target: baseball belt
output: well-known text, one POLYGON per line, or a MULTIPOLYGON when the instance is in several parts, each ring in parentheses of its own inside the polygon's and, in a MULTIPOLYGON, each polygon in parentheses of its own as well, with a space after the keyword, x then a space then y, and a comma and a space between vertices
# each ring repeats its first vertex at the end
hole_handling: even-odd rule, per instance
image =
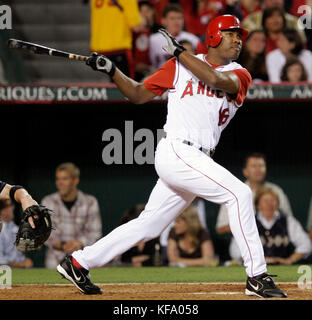
MULTIPOLYGON (((178 138, 181 142, 187 145, 192 146, 193 146, 202 152, 210 157, 212 157, 214 155, 215 151, 214 149, 208 149, 201 146, 195 146, 195 144, 194 143, 187 140, 182 139, 178 138)), ((165 139, 167 137, 167 133, 165 131, 164 136, 165 139)))

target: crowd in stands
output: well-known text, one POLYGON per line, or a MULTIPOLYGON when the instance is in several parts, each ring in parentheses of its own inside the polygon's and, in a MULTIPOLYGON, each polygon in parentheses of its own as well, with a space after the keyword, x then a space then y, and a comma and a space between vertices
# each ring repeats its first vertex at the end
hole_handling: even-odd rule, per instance
MULTIPOLYGON (((164 27, 180 42, 191 50, 195 54, 206 53, 208 49, 205 43, 206 29, 211 19, 221 14, 232 14, 237 16, 242 22, 243 27, 249 31, 248 37, 244 40, 242 52, 239 58, 238 62, 249 70, 254 82, 265 81, 276 83, 283 81, 293 82, 302 81, 312 81, 312 44, 311 25, 309 28, 308 18, 302 16, 308 14, 301 6, 308 6, 312 9, 312 0, 130 0, 124 1, 118 0, 112 1, 82 0, 85 4, 89 3, 91 12, 90 25, 90 51, 104 54, 110 59, 127 75, 139 81, 152 74, 169 58, 162 48, 166 40, 157 32, 160 27, 164 27)), ((0 61, 0 84, 6 84, 5 76, 0 61)))
POLYGON ((222 14, 235 14, 242 22, 243 27, 249 31, 248 37, 244 40, 242 52, 237 62, 249 70, 254 82, 267 81, 277 83, 284 81, 296 82, 301 81, 311 81, 312 67, 312 58, 310 32, 309 28, 303 28, 300 17, 305 11, 298 9, 303 5, 312 5, 308 0, 170 0, 130 0, 123 3, 123 10, 116 10, 113 5, 102 8, 102 13, 111 16, 110 11, 114 14, 114 19, 105 20, 105 33, 109 34, 114 40, 114 45, 110 46, 100 27, 95 27, 101 9, 91 4, 92 16, 91 50, 103 53, 109 56, 126 74, 134 76, 139 81, 153 73, 169 58, 161 47, 165 44, 165 39, 157 32, 160 27, 164 27, 180 42, 195 54, 206 53, 208 49, 205 44, 206 28, 212 18, 222 14), (122 40, 121 31, 118 36, 115 29, 116 21, 122 21, 121 25, 127 37, 127 44, 122 40))
MULTIPOLYGON (((278 264, 283 265, 312 263, 312 196, 308 214, 306 227, 302 226, 292 209, 290 202, 286 194, 280 186, 266 180, 267 169, 265 156, 260 153, 251 153, 244 160, 242 172, 253 194, 255 218, 260 238, 262 243, 267 264, 278 264)), ((240 251, 233 237, 229 242, 227 253, 220 258, 219 253, 215 249, 216 240, 207 226, 207 215, 212 214, 206 209, 204 200, 196 198, 161 234, 158 238, 142 241, 110 262, 108 266, 130 266, 134 267, 151 266, 176 266, 174 267, 232 265, 243 264, 240 251), (223 258, 227 256, 229 260, 223 258)), ((80 178, 80 170, 74 163, 61 163, 56 169, 55 176, 56 192, 43 198, 41 203, 53 210, 52 223, 55 229, 45 244, 45 267, 54 269, 64 256, 93 243, 102 237, 102 222, 99 203, 95 197, 78 189, 80 178)), ((15 268, 33 268, 33 261, 15 248, 14 243, 18 227, 14 221, 14 207, 10 200, 1 200, 0 205, 0 216, 1 220, 0 229, 0 265, 5 264, 15 268)), ((231 228, 227 212, 226 205, 221 205, 216 220, 215 230, 218 235, 231 235, 231 228)), ((120 215, 118 226, 129 222, 139 217, 145 207, 145 203, 137 203, 120 215)))

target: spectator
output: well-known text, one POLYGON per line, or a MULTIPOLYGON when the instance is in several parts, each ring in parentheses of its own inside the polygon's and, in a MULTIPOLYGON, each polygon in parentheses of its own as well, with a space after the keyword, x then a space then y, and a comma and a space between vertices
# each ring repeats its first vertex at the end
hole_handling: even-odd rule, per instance
MULTIPOLYGON (((242 22, 243 27, 247 29, 249 31, 251 31, 255 29, 262 29, 263 11, 257 11, 249 14, 242 22)), ((285 21, 285 28, 290 29, 296 29, 300 35, 304 44, 306 43, 306 38, 305 34, 303 30, 299 28, 298 23, 298 18, 286 12, 282 15, 284 15, 285 21)), ((263 0, 263 10, 269 9, 273 8, 278 7, 284 12, 284 0, 263 0)))
POLYGON ((156 22, 159 24, 161 24, 162 15, 164 8, 171 2, 168 0, 149 0, 149 1, 153 6, 155 8, 156 16, 156 22))
POLYGON ((265 35, 263 30, 252 30, 248 35, 243 46, 242 51, 237 61, 237 62, 247 69, 250 73, 254 82, 259 81, 267 81, 268 77, 267 70, 265 62, 265 35))
POLYGON ((16 238, 16 234, 18 230, 18 226, 13 222, 14 216, 14 207, 10 200, 0 200, 0 219, 2 222, 2 230, 0 230, 0 265, 9 265, 13 268, 31 268, 33 265, 32 259, 25 257, 25 255, 19 251, 17 249, 14 244, 16 238))
POLYGON ((111 60, 115 63, 122 72, 131 77, 134 77, 134 70, 132 52, 132 32, 140 32, 143 28, 141 18, 136 0, 126 0, 104 1, 91 0, 91 37, 90 48, 92 52, 97 52, 107 56, 111 60))
MULTIPOLYGON (((183 40, 187 40, 192 43, 193 47, 196 49, 199 43, 199 38, 192 34, 184 31, 183 30, 184 23, 183 12, 180 6, 176 4, 170 4, 166 6, 163 12, 162 24, 167 30, 171 34, 179 41, 183 40)), ((149 55, 151 63, 153 67, 158 68, 165 62, 170 58, 162 48, 167 43, 164 37, 159 33, 157 33, 150 36, 150 50, 149 55)))
POLYGON ((229 14, 234 15, 241 20, 243 19, 243 15, 241 10, 240 9, 240 1, 238 0, 224 0, 224 7, 223 14, 229 14))
MULTIPOLYGON (((246 179, 245 183, 250 187, 254 196, 260 188, 265 187, 271 188, 278 194, 279 198, 280 208, 283 212, 285 214, 290 216, 293 215, 289 201, 287 196, 281 188, 277 185, 272 183, 265 180, 267 168, 266 167, 266 160, 264 155, 260 153, 252 153, 246 157, 243 167, 243 174, 246 179)), ((224 204, 220 208, 217 219, 216 230, 218 234, 226 234, 231 233, 229 225, 229 220, 226 207, 224 204)))
POLYGON ((307 229, 308 230, 311 241, 312 241, 312 198, 311 196, 310 202, 308 214, 307 229))
POLYGON ((308 81, 312 81, 312 52, 303 48, 303 44, 301 39, 295 29, 285 29, 283 33, 278 36, 277 43, 278 48, 270 52, 266 57, 266 63, 270 82, 277 83, 281 82, 281 71, 287 60, 294 58, 298 58, 304 66, 305 70, 307 71, 308 77, 307 76, 308 81))
MULTIPOLYGON (((161 233, 160 237, 160 241, 162 254, 162 264, 164 265, 168 265, 167 248, 168 243, 168 239, 170 231, 174 226, 174 222, 173 222, 169 224, 169 226, 161 233)), ((206 216, 206 211, 205 202, 203 199, 199 198, 195 198, 191 205, 196 209, 198 216, 198 218, 200 222, 203 229, 207 229, 206 216)))
POLYGON ((185 25, 188 32, 193 34, 197 36, 203 40, 206 33, 207 26, 210 20, 216 16, 219 15, 222 9, 222 0, 180 0, 179 2, 183 10, 185 17, 185 25))
POLYGON ((62 163, 56 169, 56 186, 59 191, 43 198, 42 204, 53 210, 55 214, 51 216, 52 220, 52 224, 55 228, 50 237, 45 244, 48 246, 46 255, 45 264, 47 268, 55 268, 65 255, 93 243, 101 237, 102 226, 98 202, 95 197, 84 193, 78 189, 80 175, 80 171, 78 167, 72 163, 62 163))
POLYGON ((163 27, 162 26, 161 24, 157 22, 156 17, 156 13, 155 9, 153 5, 150 1, 146 0, 147 1, 140 1, 139 4, 139 9, 143 23, 143 25, 149 29, 151 34, 158 32, 159 28, 163 27))
POLYGON ((169 234, 167 253, 169 262, 171 266, 214 266, 218 263, 214 257, 214 248, 210 236, 209 231, 201 226, 196 208, 192 206, 190 206, 179 215, 175 220, 175 224, 169 234))
POLYGON ((262 18, 262 27, 265 32, 266 36, 266 54, 277 48, 277 40, 284 30, 286 26, 286 22, 285 15, 283 9, 282 9, 278 7, 272 7, 274 8, 269 8, 264 10, 262 18))
MULTIPOLYGON (((279 196, 270 188, 265 188, 258 190, 255 200, 257 210, 256 221, 261 241, 262 241, 264 252, 267 264, 276 264, 289 265, 297 263, 304 263, 304 261, 309 261, 312 248, 308 234, 303 229, 299 222, 292 216, 286 216, 279 208, 279 196)), ((230 251, 232 259, 240 259, 240 252, 233 238, 230 251)))
POLYGON ((294 82, 294 83, 302 81, 307 81, 307 73, 304 66, 300 60, 296 58, 295 58, 288 60, 284 66, 281 72, 281 81, 290 82, 294 82))
POLYGON ((248 15, 255 12, 262 11, 262 9, 260 5, 261 0, 225 0, 226 4, 225 11, 226 14, 233 14, 235 15, 241 20, 245 19, 248 15))
POLYGON ((144 28, 139 32, 133 34, 133 54, 135 70, 135 80, 140 81, 144 78, 150 75, 157 70, 151 65, 149 57, 149 39, 151 34, 157 32, 161 25, 158 25, 155 20, 156 16, 154 8, 152 4, 148 1, 139 1, 139 8, 144 28))
MULTIPOLYGON (((154 266, 161 265, 161 254, 160 249, 159 238, 155 238, 146 242, 143 241, 139 243, 134 247, 125 252, 121 255, 120 259, 122 263, 137 267, 146 266, 154 266)), ((120 221, 119 225, 126 223, 138 217, 143 210, 144 210, 145 204, 138 204, 126 211, 120 221)))

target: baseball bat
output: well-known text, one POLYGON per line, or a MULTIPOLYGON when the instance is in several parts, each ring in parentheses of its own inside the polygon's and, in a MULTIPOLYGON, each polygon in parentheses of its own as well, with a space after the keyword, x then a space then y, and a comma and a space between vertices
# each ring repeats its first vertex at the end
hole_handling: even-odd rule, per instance
POLYGON ((86 56, 70 53, 55 49, 47 47, 33 43, 15 39, 9 39, 8 42, 8 47, 11 49, 16 49, 25 50, 32 53, 53 56, 61 57, 66 58, 73 60, 85 61, 89 58, 86 56))

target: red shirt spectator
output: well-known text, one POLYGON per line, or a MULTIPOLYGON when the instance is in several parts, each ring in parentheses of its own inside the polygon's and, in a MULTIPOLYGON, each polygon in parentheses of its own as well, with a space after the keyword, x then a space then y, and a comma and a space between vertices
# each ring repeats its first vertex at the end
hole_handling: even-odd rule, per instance
POLYGON ((282 33, 286 26, 286 20, 284 12, 284 10, 278 7, 272 7, 274 8, 269 8, 264 10, 263 14, 262 23, 263 30, 265 31, 266 37, 266 54, 277 48, 277 42, 278 36, 282 33))
POLYGON ((262 11, 262 9, 260 5, 260 1, 251 1, 241 0, 241 4, 239 6, 241 12, 244 20, 244 18, 245 18, 251 13, 259 11, 262 11))
POLYGON ((156 12, 156 21, 157 23, 161 23, 162 14, 163 10, 170 1, 168 0, 149 0, 149 2, 153 5, 156 12))
POLYGON ((184 12, 185 25, 187 31, 196 35, 201 36, 205 34, 207 26, 210 20, 221 13, 223 7, 222 4, 222 0, 180 0, 179 2, 184 12))

